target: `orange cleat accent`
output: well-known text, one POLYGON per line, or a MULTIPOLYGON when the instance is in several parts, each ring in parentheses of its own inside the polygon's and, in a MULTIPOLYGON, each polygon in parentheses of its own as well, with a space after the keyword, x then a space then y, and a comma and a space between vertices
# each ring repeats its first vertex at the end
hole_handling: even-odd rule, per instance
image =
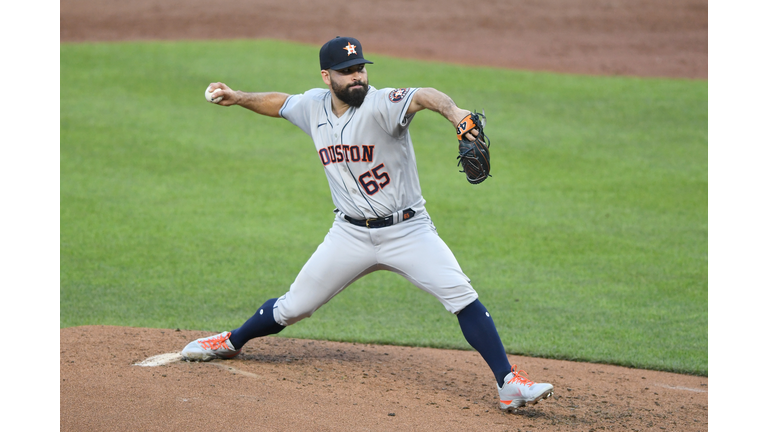
POLYGON ((229 338, 232 332, 223 332, 223 333, 205 338, 201 338, 189 343, 181 352, 182 357, 188 361, 207 361, 215 359, 229 359, 234 357, 240 353, 242 349, 235 350, 229 338))
POLYGON ((551 384, 534 382, 529 379, 527 372, 517 369, 517 365, 513 365, 510 373, 504 378, 504 386, 500 388, 497 386, 499 392, 500 402, 500 409, 505 410, 512 408, 514 409, 528 405, 535 405, 540 400, 548 398, 553 395, 553 387, 551 384))

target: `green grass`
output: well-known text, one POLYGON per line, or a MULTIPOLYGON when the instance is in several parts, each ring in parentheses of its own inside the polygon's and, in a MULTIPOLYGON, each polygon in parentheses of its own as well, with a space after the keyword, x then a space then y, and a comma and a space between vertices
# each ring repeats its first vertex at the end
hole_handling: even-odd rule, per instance
MULTIPOLYGON (((468 67, 402 60, 368 54, 375 63, 368 68, 371 84, 377 87, 435 87, 449 94, 462 108, 487 110, 494 177, 478 187, 469 185, 455 166, 456 147, 449 122, 433 112, 418 113, 412 127, 423 191, 432 218, 492 314, 509 353, 607 363, 704 375, 708 375, 707 256, 707 81, 577 76, 468 67)), ((285 120, 264 118, 237 107, 223 108, 204 102, 203 91, 210 81, 222 81, 239 90, 297 93, 321 86, 316 47, 270 41, 228 41, 220 42, 61 44, 61 246, 60 327, 99 324, 220 331, 241 325, 265 299, 282 295, 330 227, 333 207, 326 179, 309 138, 285 120)), ((379 272, 357 282, 307 320, 285 330, 279 336, 468 349, 455 319, 438 302, 394 274, 379 272)))

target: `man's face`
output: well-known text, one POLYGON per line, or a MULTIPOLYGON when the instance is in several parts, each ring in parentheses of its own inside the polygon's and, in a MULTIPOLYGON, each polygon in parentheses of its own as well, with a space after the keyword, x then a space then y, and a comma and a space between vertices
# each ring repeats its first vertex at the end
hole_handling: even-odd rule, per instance
POLYGON ((368 85, 367 72, 363 63, 339 70, 329 70, 329 77, 331 88, 338 99, 347 104, 356 108, 361 106, 368 91, 368 85))

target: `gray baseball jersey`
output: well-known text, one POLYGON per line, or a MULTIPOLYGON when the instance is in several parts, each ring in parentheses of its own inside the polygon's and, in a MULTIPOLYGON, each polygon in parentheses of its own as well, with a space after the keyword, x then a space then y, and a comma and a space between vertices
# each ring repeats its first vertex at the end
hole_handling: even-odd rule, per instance
POLYGON ((412 98, 419 89, 397 89, 387 88, 378 90, 370 86, 365 101, 359 108, 351 107, 338 119, 331 110, 331 95, 329 89, 313 89, 303 94, 289 96, 279 113, 312 137, 320 160, 324 166, 335 206, 343 213, 357 219, 384 217, 406 208, 412 208, 418 212, 424 207, 413 148, 408 126, 414 116, 405 114, 412 98))

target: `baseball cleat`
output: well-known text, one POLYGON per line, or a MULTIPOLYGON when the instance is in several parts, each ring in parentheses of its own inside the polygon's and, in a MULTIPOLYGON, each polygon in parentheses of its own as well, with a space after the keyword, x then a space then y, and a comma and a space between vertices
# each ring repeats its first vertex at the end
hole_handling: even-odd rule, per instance
POLYGON ((243 349, 235 350, 229 339, 231 332, 224 332, 220 334, 204 338, 200 338, 190 343, 182 350, 181 354, 184 359, 188 361, 209 361, 215 359, 229 359, 234 357, 240 353, 243 349))
POLYGON ((500 399, 500 409, 505 410, 523 407, 528 404, 533 405, 537 404, 540 400, 548 398, 553 395, 553 385, 546 383, 536 383, 529 380, 525 371, 518 371, 515 364, 510 373, 505 377, 503 387, 497 387, 500 399))

